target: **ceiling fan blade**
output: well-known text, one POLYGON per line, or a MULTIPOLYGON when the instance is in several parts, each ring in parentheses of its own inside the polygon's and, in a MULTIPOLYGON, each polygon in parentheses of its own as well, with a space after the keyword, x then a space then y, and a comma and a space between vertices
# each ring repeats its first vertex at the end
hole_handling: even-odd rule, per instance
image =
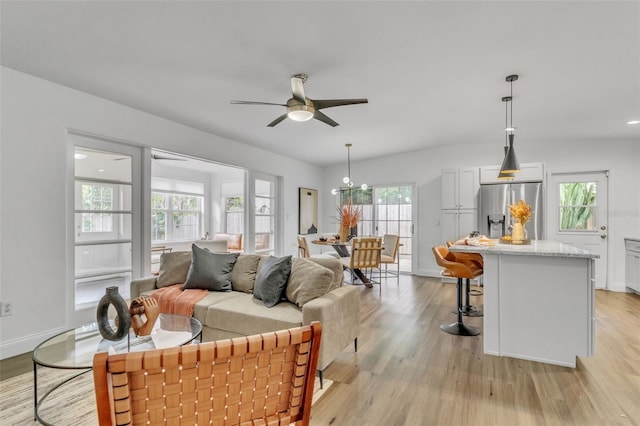
POLYGON ((233 100, 229 103, 233 104, 254 105, 271 105, 282 106, 286 107, 287 105, 286 104, 276 103, 267 102, 253 101, 247 101, 233 100))
POLYGON ((187 161, 187 159, 182 158, 166 157, 154 154, 152 154, 151 157, 154 160, 164 160, 183 161, 187 161))
POLYGON ((318 112, 317 108, 314 114, 314 118, 320 121, 333 127, 335 127, 339 125, 338 123, 333 120, 323 113, 319 111, 318 112))
POLYGON ((347 105, 359 104, 368 103, 368 99, 364 98, 360 98, 356 99, 339 99, 317 100, 312 100, 313 104, 316 110, 333 107, 347 105))
POLYGON ((267 125, 267 127, 274 127, 288 117, 286 113, 277 118, 267 125))
POLYGON ((302 77, 296 76, 291 76, 291 85, 293 98, 305 105, 306 99, 304 88, 304 81, 302 77))

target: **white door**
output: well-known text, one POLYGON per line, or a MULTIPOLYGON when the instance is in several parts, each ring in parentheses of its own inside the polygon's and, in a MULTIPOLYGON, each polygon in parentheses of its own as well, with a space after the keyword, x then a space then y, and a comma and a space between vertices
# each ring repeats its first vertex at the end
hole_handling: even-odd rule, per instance
POLYGON ((252 209, 249 210, 249 228, 245 242, 245 252, 269 255, 275 255, 281 250, 278 238, 280 225, 277 220, 279 203, 277 194, 278 184, 278 178, 275 176, 251 172, 249 179, 249 194, 253 201, 252 209))
POLYGON ((608 224, 607 220, 608 202, 607 192, 608 186, 607 180, 608 172, 593 172, 591 173, 564 173, 552 174, 549 185, 549 233, 550 239, 579 247, 600 256, 595 262, 596 288, 607 288, 607 266, 608 224))
POLYGON ((129 281, 141 275, 142 267, 142 180, 143 148, 70 133, 69 139, 72 144, 74 157, 73 208, 70 212, 73 217, 73 263, 73 275, 75 279, 74 303, 74 313, 79 321, 88 312, 93 311, 108 286, 118 286, 121 296, 129 298, 129 281))

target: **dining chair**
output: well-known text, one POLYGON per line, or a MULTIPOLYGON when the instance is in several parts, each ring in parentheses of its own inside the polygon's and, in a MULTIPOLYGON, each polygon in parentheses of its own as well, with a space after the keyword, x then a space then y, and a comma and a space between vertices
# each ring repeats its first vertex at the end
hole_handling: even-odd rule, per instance
POLYGON ((162 424, 220 424, 229 425, 252 424, 283 424, 308 425, 309 423, 322 328, 319 321, 306 326, 249 336, 170 348, 110 355, 107 351, 96 353, 93 362, 94 385, 99 425, 162 424))
POLYGON ((305 258, 336 258, 338 257, 337 253, 333 254, 324 253, 316 254, 311 254, 310 251, 307 240, 304 236, 298 234, 297 238, 298 244, 298 257, 305 258))
POLYGON ((397 264, 396 273, 392 272, 391 275, 395 275, 399 286, 399 274, 400 270, 399 261, 399 255, 400 239, 399 235, 391 234, 385 234, 383 237, 383 247, 381 253, 381 258, 380 263, 385 265, 385 279, 387 279, 389 275, 388 269, 388 265, 393 264, 397 264))
POLYGON ((340 259, 344 267, 349 269, 351 273, 351 282, 348 284, 354 284, 356 274, 355 270, 360 270, 364 274, 369 271, 369 284, 376 284, 380 285, 380 295, 381 293, 381 281, 380 264, 382 245, 382 239, 379 237, 356 237, 351 240, 351 255, 340 259), (378 269, 378 281, 373 280, 373 269, 378 269))

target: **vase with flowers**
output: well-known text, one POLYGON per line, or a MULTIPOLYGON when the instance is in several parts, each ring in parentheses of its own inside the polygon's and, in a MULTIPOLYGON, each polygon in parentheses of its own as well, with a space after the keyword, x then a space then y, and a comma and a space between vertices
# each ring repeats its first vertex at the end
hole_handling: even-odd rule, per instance
POLYGON ((522 198, 519 202, 508 206, 511 216, 516 220, 512 227, 512 233, 511 240, 513 244, 521 244, 526 243, 527 239, 525 225, 533 215, 532 207, 526 203, 522 198))
POLYGON ((339 239, 346 242, 350 239, 351 230, 356 227, 361 217, 362 211, 360 206, 353 205, 350 201, 348 203, 338 207, 338 218, 340 222, 339 239))

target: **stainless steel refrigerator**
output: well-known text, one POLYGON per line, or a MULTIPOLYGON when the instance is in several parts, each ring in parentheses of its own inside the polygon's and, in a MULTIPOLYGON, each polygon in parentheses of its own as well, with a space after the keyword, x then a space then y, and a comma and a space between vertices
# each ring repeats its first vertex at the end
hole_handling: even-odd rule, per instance
POLYGON ((527 183, 481 184, 479 193, 478 224, 480 233, 491 238, 499 238, 508 233, 509 228, 512 224, 512 219, 507 206, 524 199, 526 203, 532 206, 533 216, 525 226, 528 239, 543 239, 543 187, 542 182, 527 183))

